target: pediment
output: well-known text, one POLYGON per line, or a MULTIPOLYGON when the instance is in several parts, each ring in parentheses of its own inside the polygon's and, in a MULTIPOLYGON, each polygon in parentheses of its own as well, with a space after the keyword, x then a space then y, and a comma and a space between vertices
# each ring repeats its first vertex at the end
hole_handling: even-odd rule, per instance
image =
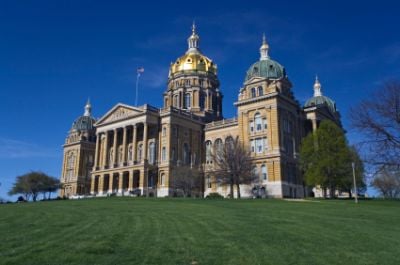
POLYGON ((125 119, 128 117, 144 113, 142 112, 144 111, 138 108, 123 104, 120 103, 115 106, 102 117, 100 118, 96 124, 96 126, 103 124, 125 119))

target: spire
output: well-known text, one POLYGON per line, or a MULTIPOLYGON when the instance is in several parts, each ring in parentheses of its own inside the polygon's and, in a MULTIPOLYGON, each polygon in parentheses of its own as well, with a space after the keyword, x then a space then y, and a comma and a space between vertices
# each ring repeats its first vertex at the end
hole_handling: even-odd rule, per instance
POLYGON ((266 60, 270 58, 268 53, 269 51, 269 46, 266 40, 266 37, 264 32, 263 37, 263 39, 262 44, 260 48, 260 60, 266 60))
POLYGON ((200 39, 196 32, 196 26, 194 21, 193 20, 192 29, 192 33, 190 37, 188 39, 188 51, 186 52, 198 52, 199 45, 199 41, 200 39))
POLYGON ((91 115, 91 107, 90 98, 88 98, 87 102, 84 108, 85 109, 84 116, 88 116, 89 118, 91 115))
POLYGON ((317 74, 316 76, 314 86, 314 97, 322 96, 321 86, 321 82, 320 84, 317 74))

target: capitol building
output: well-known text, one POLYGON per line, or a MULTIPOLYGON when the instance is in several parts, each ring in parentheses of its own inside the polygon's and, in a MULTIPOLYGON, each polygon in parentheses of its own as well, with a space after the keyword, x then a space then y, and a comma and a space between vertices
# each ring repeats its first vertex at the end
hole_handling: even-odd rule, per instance
MULTIPOLYGON (((305 186, 299 165, 298 154, 301 141, 307 134, 317 129, 321 120, 328 119, 341 126, 340 115, 333 100, 323 95, 320 82, 317 77, 314 84, 314 94, 302 107, 293 95, 292 84, 287 75, 284 67, 270 57, 269 46, 264 36, 259 52, 261 57, 250 66, 244 75, 245 79, 238 92, 238 97, 234 105, 237 109, 237 116, 224 119, 222 110, 223 91, 220 87, 216 63, 202 53, 199 48, 200 39, 193 25, 192 34, 188 37, 188 50, 170 65, 167 86, 162 96, 163 107, 156 107, 146 104, 142 106, 135 106, 119 103, 97 120, 92 116, 90 101, 86 104, 83 116, 79 117, 74 121, 63 146, 64 151, 62 168, 60 196, 72 197, 82 195, 105 196, 112 194, 121 195, 137 194, 160 197, 173 196, 175 190, 172 186, 174 174, 179 167, 185 166, 196 167, 201 171, 203 181, 202 192, 204 196, 215 191, 226 197, 230 188, 217 182, 217 173, 214 169, 211 152, 232 138, 238 138, 241 144, 250 150, 252 159, 258 179, 257 185, 261 187, 267 197, 287 198, 300 198, 307 195, 308 190, 305 186)), ((255 185, 242 185, 241 190, 243 197, 251 197, 255 185)))

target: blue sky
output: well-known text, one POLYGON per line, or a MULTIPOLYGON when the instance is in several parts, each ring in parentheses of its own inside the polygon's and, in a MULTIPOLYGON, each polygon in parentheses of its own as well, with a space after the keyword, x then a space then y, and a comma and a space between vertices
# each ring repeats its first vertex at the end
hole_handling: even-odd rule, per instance
POLYGON ((0 4, 0 112, 2 119, 0 127, 0 197, 4 198, 15 177, 30 170, 41 170, 58 178, 61 172, 62 154, 62 145, 74 119, 83 113, 83 106, 89 96, 92 102, 94 115, 98 118, 118 102, 134 104, 135 69, 141 65, 146 69, 141 81, 139 104, 149 103, 155 106, 162 106, 161 95, 165 88, 169 64, 185 52, 192 21, 196 20, 202 51, 218 64, 221 89, 224 94, 224 117, 230 117, 236 114, 232 104, 236 99, 248 67, 259 58, 259 49, 262 33, 266 34, 270 47, 270 56, 284 65, 291 80, 296 98, 302 103, 311 96, 315 73, 319 75, 324 94, 335 100, 343 118, 350 142, 355 143, 359 136, 349 128, 348 110, 383 82, 400 76, 400 36, 398 32, 400 3, 392 1, 231 1, 227 4, 220 1, 56 1, 12 1, 2 0, 0 4))

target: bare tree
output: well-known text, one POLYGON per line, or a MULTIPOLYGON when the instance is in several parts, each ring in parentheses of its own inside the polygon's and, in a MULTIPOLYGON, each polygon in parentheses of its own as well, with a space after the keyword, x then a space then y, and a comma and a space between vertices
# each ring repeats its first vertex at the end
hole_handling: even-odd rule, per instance
POLYGON ((400 197, 400 172, 399 168, 395 167, 389 168, 391 167, 384 167, 383 169, 378 172, 376 176, 372 182, 372 186, 376 188, 381 194, 383 197, 387 198, 391 198, 391 199, 400 197))
POLYGON ((351 109, 350 116, 353 127, 365 136, 365 141, 360 144, 367 154, 366 161, 370 164, 379 168, 383 166, 399 166, 400 160, 400 81, 391 81, 386 83, 368 98, 364 100, 358 105, 351 109))
POLYGON ((214 163, 214 168, 216 175, 217 181, 222 184, 230 186, 230 198, 233 198, 234 192, 234 186, 236 186, 237 194, 237 198, 241 198, 240 187, 241 184, 251 184, 257 179, 256 174, 254 174, 254 165, 251 158, 251 154, 248 148, 247 148, 240 142, 238 137, 234 138, 228 136, 224 145, 217 147, 212 155, 212 159, 214 163))
POLYGON ((202 180, 202 176, 200 171, 196 168, 188 166, 180 166, 175 168, 172 172, 172 179, 171 181, 172 187, 176 193, 181 192, 185 198, 186 197, 198 196, 201 194, 202 180))

